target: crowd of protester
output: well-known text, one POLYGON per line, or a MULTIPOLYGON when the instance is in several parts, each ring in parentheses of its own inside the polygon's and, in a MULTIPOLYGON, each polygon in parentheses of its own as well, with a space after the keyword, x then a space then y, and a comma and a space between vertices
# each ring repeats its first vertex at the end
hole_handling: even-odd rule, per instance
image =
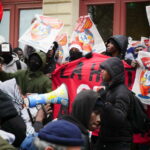
MULTIPOLYGON (((123 60, 135 69, 139 66, 138 61, 136 60, 139 51, 148 51, 148 47, 142 43, 133 47, 129 47, 128 38, 123 35, 112 35, 106 42, 106 51, 101 54, 111 56, 107 60, 101 63, 102 85, 105 86, 105 91, 104 89, 97 92, 90 90, 83 90, 75 96, 71 113, 62 115, 56 119, 53 118, 53 105, 49 104, 41 105, 37 107, 31 108, 26 107, 25 99, 28 94, 35 93, 43 94, 52 91, 51 75, 57 67, 57 55, 58 43, 55 41, 46 54, 41 50, 36 50, 33 46, 26 45, 24 49, 18 48, 12 48, 11 44, 4 41, 0 42, 0 79, 1 83, 5 83, 6 88, 0 86, 0 133, 0 150, 12 149, 13 150, 66 150, 114 150, 150 150, 150 134, 148 137, 149 141, 134 144, 133 139, 133 134, 128 116, 131 101, 130 99, 131 93, 124 83, 125 78, 123 60), (99 129, 99 136, 94 137, 91 133, 97 129, 99 129), (12 81, 15 81, 13 86, 12 81), (9 89, 12 87, 11 92, 9 89)), ((68 63, 82 57, 88 57, 86 58, 94 57, 91 52, 85 55, 82 52, 81 48, 76 45, 71 45, 69 48, 69 55, 65 63, 68 63)))

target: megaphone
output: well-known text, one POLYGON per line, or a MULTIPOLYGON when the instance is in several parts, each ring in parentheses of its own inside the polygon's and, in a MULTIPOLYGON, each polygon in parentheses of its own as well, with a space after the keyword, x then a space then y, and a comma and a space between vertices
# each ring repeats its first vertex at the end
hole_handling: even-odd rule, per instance
POLYGON ((25 101, 26 105, 31 108, 36 106, 37 105, 42 104, 46 104, 50 103, 55 104, 61 104, 65 106, 69 105, 68 104, 68 94, 67 89, 65 84, 64 83, 62 84, 55 90, 51 92, 43 94, 34 94, 28 95, 26 100, 25 101))

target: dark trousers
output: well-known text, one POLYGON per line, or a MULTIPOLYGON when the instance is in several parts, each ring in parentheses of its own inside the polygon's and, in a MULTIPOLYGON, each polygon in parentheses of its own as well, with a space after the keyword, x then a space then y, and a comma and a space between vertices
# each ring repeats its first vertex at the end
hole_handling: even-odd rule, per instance
POLYGON ((95 148, 95 150, 130 150, 131 146, 131 143, 123 142, 120 142, 116 143, 99 143, 95 148))

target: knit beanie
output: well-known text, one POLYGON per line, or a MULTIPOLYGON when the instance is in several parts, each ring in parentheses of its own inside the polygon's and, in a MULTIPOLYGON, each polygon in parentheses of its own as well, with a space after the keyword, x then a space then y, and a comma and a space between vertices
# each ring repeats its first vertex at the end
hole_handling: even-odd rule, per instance
POLYGON ((65 120, 58 120, 56 121, 55 121, 48 123, 45 127, 40 130, 38 136, 39 138, 48 142, 60 145, 67 146, 79 146, 83 145, 83 140, 81 136, 81 132, 79 128, 77 126, 70 122, 65 120))

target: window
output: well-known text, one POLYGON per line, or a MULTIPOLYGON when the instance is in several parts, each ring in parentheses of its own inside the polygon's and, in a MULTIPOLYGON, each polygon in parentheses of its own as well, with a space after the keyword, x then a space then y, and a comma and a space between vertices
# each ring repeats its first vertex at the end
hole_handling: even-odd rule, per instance
POLYGON ((31 20, 34 18, 35 14, 42 14, 42 0, 2 0, 2 3, 4 7, 4 13, 0 26, 0 34, 4 36, 6 40, 7 41, 11 43, 13 48, 18 46, 23 47, 18 41, 20 36, 23 34, 30 25, 31 24, 31 20))
POLYGON ((131 36, 134 40, 138 40, 142 37, 140 36, 149 37, 150 35, 150 29, 146 15, 145 7, 148 5, 150 5, 150 2, 129 2, 131 3, 126 3, 126 34, 127 36, 131 36))
POLYGON ((7 41, 9 41, 9 33, 10 29, 9 31, 10 19, 10 11, 8 10, 4 10, 3 15, 3 19, 0 24, 0 35, 1 35, 6 38, 4 39, 7 41))
POLYGON ((150 1, 148 0, 80 0, 80 15, 85 15, 90 14, 90 15, 98 30, 104 40, 108 39, 111 35, 120 34, 130 36, 135 40, 140 40, 140 36, 149 37, 150 35, 150 30, 147 18, 146 11, 146 6, 150 5, 150 1))
POLYGON ((114 8, 113 4, 106 4, 102 5, 89 5, 88 8, 88 12, 95 24, 97 28, 100 33, 100 34, 104 40, 105 40, 113 34, 113 10, 114 8))

